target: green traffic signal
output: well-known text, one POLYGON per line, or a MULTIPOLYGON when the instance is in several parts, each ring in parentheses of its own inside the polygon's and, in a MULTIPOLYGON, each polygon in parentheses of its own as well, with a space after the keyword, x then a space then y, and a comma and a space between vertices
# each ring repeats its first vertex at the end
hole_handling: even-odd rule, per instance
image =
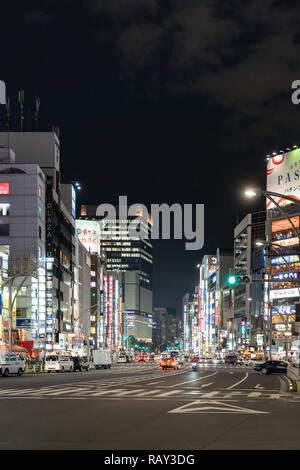
POLYGON ((228 283, 231 285, 235 285, 237 281, 236 276, 232 275, 228 277, 228 283))

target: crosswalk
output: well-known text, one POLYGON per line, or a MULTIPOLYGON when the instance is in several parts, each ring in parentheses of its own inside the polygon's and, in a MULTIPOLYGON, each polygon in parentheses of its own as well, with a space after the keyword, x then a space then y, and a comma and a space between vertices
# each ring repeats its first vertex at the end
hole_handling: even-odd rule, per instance
POLYGON ((99 398, 112 399, 118 398, 121 399, 170 399, 168 398, 176 399, 191 400, 196 398, 203 399, 222 399, 234 401, 238 399, 250 399, 248 400, 258 399, 277 400, 282 398, 300 401, 300 397, 286 393, 280 393, 261 391, 231 391, 224 389, 206 392, 205 388, 191 389, 178 388, 170 390, 162 387, 151 389, 143 387, 129 387, 125 385, 118 387, 107 387, 91 384, 83 384, 79 387, 68 385, 53 387, 45 387, 38 389, 29 388, 25 389, 0 389, 0 399, 11 399, 16 398, 39 399, 43 398, 48 399, 65 399, 88 398, 95 399, 99 398))

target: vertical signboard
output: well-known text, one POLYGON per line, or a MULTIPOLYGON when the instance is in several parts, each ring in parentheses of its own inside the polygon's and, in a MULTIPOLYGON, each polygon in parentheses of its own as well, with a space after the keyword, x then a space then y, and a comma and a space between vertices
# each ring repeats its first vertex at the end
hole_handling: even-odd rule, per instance
POLYGON ((112 344, 113 324, 113 276, 110 275, 108 278, 108 348, 110 349, 112 348, 112 344))
POLYGON ((46 349, 51 349, 51 345, 53 341, 53 272, 53 266, 54 262, 53 253, 53 235, 54 231, 53 212, 53 205, 52 182, 52 178, 47 178, 46 201, 46 349))
POLYGON ((0 350, 4 343, 3 338, 3 323, 2 306, 2 293, 0 293, 0 350))
POLYGON ((115 280, 114 283, 114 346, 117 350, 118 347, 119 341, 119 284, 118 280, 115 280))

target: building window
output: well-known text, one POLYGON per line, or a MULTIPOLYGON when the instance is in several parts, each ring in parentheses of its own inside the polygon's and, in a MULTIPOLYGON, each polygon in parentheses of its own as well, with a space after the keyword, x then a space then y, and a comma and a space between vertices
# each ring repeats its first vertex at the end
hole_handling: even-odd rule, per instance
POLYGON ((9 224, 0 224, 0 236, 9 236, 9 224))
POLYGON ((8 203, 1 203, 0 206, 0 216, 5 216, 9 215, 9 210, 10 204, 8 203))
POLYGON ((39 225, 39 237, 41 240, 42 236, 42 229, 39 225))

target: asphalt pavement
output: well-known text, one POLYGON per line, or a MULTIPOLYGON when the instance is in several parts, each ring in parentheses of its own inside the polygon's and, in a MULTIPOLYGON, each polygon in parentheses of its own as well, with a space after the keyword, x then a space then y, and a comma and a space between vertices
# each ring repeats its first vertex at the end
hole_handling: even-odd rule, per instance
POLYGON ((249 367, 220 364, 214 365, 200 365, 198 372, 192 372, 190 363, 176 371, 163 371, 155 363, 121 364, 109 370, 92 370, 88 372, 40 374, 17 377, 0 378, 0 449, 73 449, 136 450, 267 449, 299 449, 300 395, 289 390, 289 382, 286 377, 277 375, 262 375, 249 367))

